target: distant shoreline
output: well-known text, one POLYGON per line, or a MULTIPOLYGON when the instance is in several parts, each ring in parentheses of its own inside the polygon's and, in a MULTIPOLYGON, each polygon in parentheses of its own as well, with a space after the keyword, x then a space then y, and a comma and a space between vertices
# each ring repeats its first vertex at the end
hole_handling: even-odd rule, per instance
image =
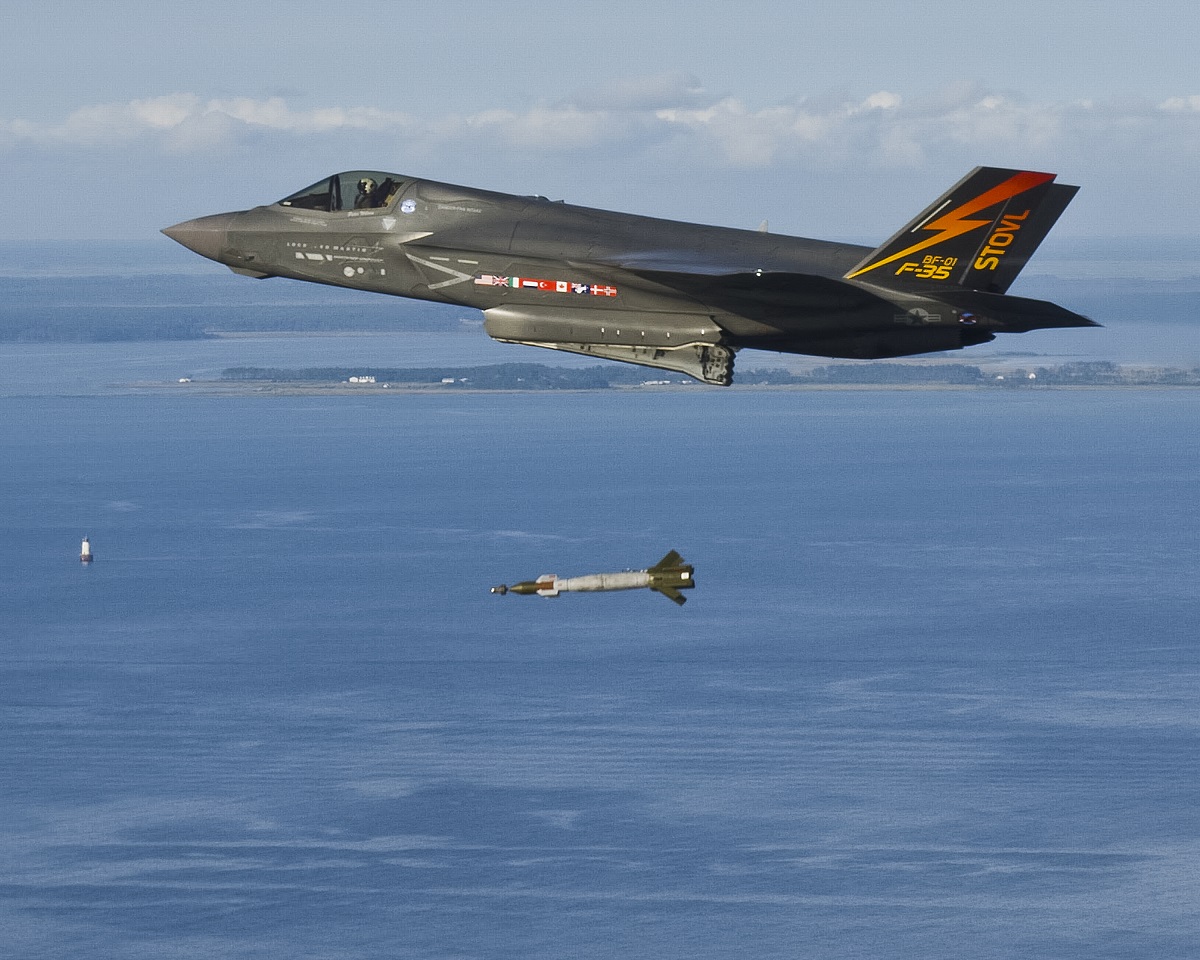
MULTIPOLYGON (((525 362, 466 366, 395 367, 385 366, 328 366, 301 368, 258 366, 229 367, 222 372, 219 382, 247 384, 253 392, 311 390, 377 391, 546 391, 666 388, 697 389, 697 382, 680 373, 619 364, 567 367, 525 362)), ((824 364, 803 372, 757 367, 740 371, 734 380, 739 388, 792 389, 948 389, 955 388, 1023 390, 1054 387, 1200 386, 1200 369, 1122 367, 1107 361, 1074 362, 1051 366, 1005 368, 1004 373, 962 363, 877 361, 860 364, 824 364)))
POLYGON ((441 395, 496 393, 508 394, 666 392, 935 392, 1024 392, 1139 390, 1200 390, 1200 384, 1133 383, 1024 385, 1008 388, 987 384, 923 383, 734 384, 724 387, 700 383, 638 384, 621 384, 604 387, 567 387, 550 390, 536 387, 489 387, 426 383, 403 383, 351 385, 340 383, 319 384, 301 381, 257 381, 196 380, 186 383, 167 381, 142 381, 114 384, 117 389, 144 391, 172 391, 208 395, 243 396, 373 396, 410 394, 441 395))

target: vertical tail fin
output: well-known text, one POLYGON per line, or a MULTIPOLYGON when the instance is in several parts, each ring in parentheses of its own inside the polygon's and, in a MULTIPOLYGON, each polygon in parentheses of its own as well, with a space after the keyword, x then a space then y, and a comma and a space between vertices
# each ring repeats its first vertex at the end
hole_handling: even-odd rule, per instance
POLYGON ((1000 293, 1005 292, 1076 193, 1079 187, 1054 183, 1054 174, 979 166, 844 276, 847 281, 857 279, 893 289, 930 290, 946 286, 1000 293))

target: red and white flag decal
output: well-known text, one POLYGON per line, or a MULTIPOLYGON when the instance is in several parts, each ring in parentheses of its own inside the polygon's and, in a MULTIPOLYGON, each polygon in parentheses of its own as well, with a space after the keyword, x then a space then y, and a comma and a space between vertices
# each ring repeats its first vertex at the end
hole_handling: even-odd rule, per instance
POLYGON ((618 295, 618 288, 611 285, 582 283, 573 281, 515 277, 505 277, 485 274, 474 277, 474 284, 482 286, 502 286, 517 289, 537 290, 541 292, 562 293, 614 297, 618 295))

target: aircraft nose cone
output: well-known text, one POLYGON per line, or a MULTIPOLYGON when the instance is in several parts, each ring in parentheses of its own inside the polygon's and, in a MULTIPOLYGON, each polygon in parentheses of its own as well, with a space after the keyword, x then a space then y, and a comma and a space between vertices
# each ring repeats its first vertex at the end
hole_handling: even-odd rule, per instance
POLYGON ((227 233, 234 214, 220 214, 186 221, 163 229, 162 233, 201 256, 217 261, 227 244, 227 233))

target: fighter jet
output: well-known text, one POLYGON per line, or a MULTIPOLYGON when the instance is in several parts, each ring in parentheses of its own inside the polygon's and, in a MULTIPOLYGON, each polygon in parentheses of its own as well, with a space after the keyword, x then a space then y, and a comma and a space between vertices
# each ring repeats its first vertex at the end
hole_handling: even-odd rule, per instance
POLYGON ((647 588, 662 594, 682 606, 687 600, 678 590, 694 588, 694 567, 685 563, 678 551, 672 550, 655 565, 645 570, 595 574, 563 579, 553 574, 545 574, 532 581, 523 581, 510 587, 504 584, 491 588, 491 593, 503 595, 509 592, 525 595, 535 594, 544 597, 557 597, 560 592, 597 592, 647 588))
POLYGON ((996 335, 1044 328, 1097 326, 1092 320, 1049 302, 1006 295, 1008 288, 1077 191, 1048 174, 978 166, 879 248, 650 218, 581 207, 540 197, 521 197, 382 172, 358 171, 335 174, 269 205, 182 222, 162 232, 192 250, 252 278, 283 277, 481 309, 486 332, 499 341, 543 347, 677 371, 711 384, 731 384, 736 351, 745 348, 836 358, 878 359, 956 349, 992 341, 996 335))

